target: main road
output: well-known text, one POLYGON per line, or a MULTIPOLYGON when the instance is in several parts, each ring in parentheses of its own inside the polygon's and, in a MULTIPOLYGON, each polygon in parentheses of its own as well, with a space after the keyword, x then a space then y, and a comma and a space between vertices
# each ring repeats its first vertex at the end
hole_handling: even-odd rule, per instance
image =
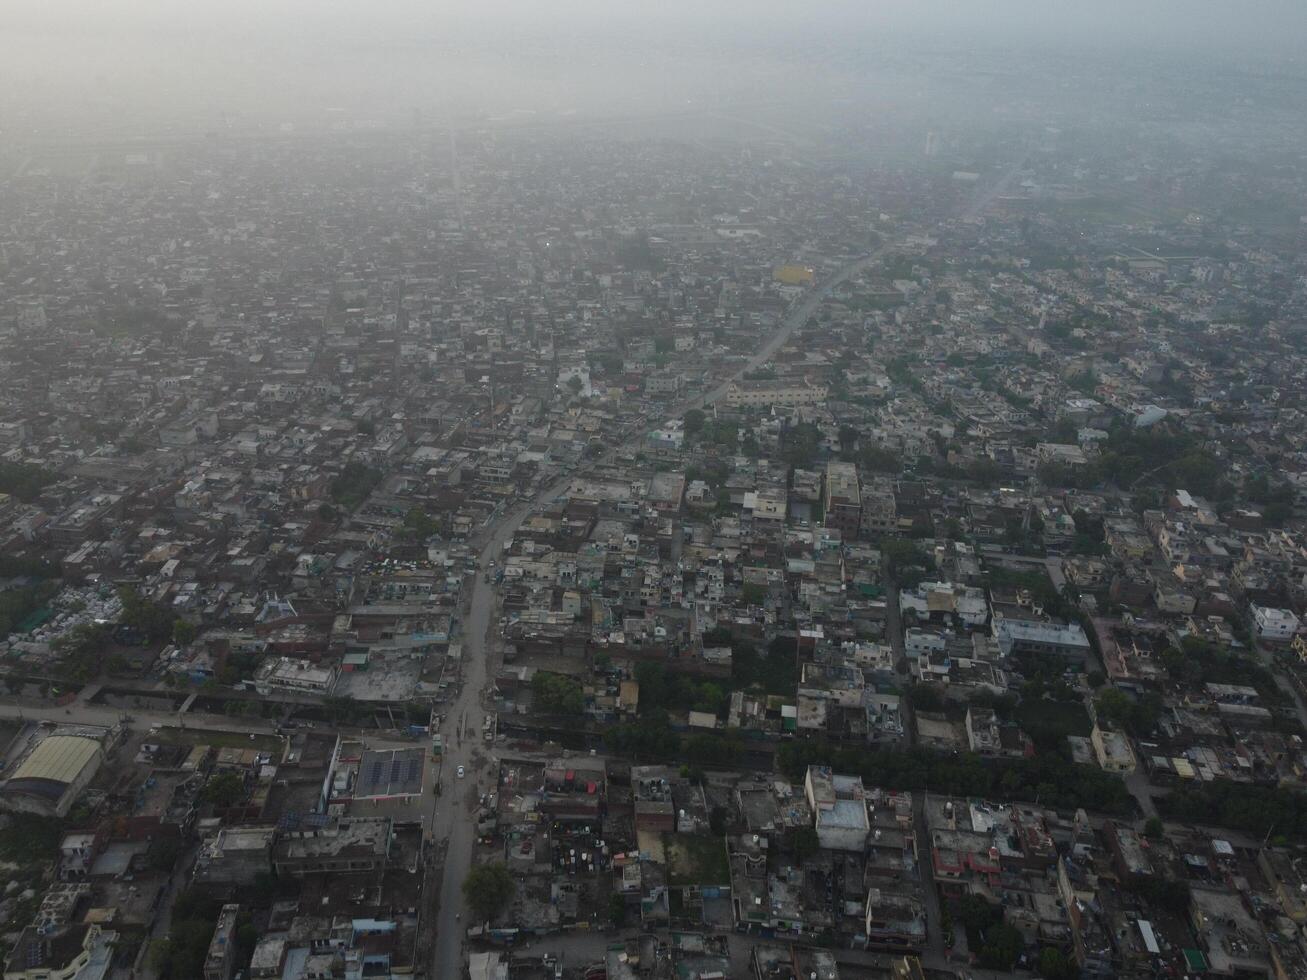
MULTIPOLYGON (((434 797, 429 822, 433 838, 443 836, 446 842, 439 893, 435 941, 427 976, 452 979, 464 975, 463 944, 465 929, 462 883, 471 869, 476 839, 474 812, 477 796, 497 787, 497 771, 482 739, 482 716, 488 710, 493 646, 489 640, 495 614, 496 592, 494 585, 486 581, 491 562, 499 560, 504 546, 535 506, 564 493, 572 480, 569 475, 552 481, 529 500, 506 510, 477 537, 482 543, 462 628, 462 683, 457 696, 448 709, 441 729, 446 743, 442 769, 443 791, 434 797), (467 774, 461 781, 456 774, 460 765, 467 774)), ((746 363, 706 392, 670 408, 666 414, 674 418, 693 408, 705 407, 723 398, 731 383, 768 363, 839 285, 868 269, 896 246, 888 243, 867 255, 849 262, 794 302, 775 329, 746 363)), ((589 466, 598 466, 613 458, 612 448, 589 466)))
POLYGON ((508 509, 478 536, 481 546, 462 625, 461 683, 441 725, 445 745, 441 768, 442 791, 429 797, 431 809, 428 822, 433 839, 444 836, 445 844, 434 942, 431 947, 430 977, 453 978, 463 976, 463 938, 464 934, 462 884, 471 868, 476 839, 474 812, 479 794, 496 790, 498 770, 483 738, 482 718, 490 708, 491 667, 495 650, 489 640, 496 607, 496 589, 488 580, 492 561, 497 561, 508 541, 535 506, 565 491, 569 478, 556 479, 530 499, 508 509), (461 767, 467 775, 460 779, 457 774, 461 767))
POLYGON ((706 393, 689 399, 669 412, 673 418, 691 409, 706 407, 724 398, 731 384, 738 381, 746 374, 759 369, 769 362, 790 340, 795 332, 815 313, 836 288, 876 264, 889 252, 902 246, 903 242, 896 241, 884 244, 869 254, 849 262, 819 284, 795 300, 778 325, 746 363, 730 375, 720 381, 706 393))

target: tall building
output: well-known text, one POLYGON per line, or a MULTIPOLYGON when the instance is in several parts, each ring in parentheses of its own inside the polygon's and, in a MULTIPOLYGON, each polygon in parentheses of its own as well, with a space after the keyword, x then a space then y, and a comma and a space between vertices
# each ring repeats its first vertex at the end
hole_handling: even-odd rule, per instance
POLYGON ((230 980, 232 974, 235 931, 240 909, 239 904, 226 904, 222 908, 214 930, 204 964, 204 980, 230 980))
POLYGON ((857 468, 855 464, 839 461, 832 461, 827 463, 824 508, 826 526, 838 528, 847 539, 857 538, 861 524, 861 496, 857 468))

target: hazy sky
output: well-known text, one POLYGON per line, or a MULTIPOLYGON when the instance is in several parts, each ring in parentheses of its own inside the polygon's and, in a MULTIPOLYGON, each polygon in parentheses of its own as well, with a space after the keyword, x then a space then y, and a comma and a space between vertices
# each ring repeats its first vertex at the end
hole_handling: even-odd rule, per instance
POLYGON ((299 116, 333 107, 388 116, 411 111, 505 112, 514 108, 553 110, 684 101, 707 89, 758 93, 818 83, 827 71, 842 84, 845 72, 913 51, 953 58, 1002 46, 1048 51, 1093 48, 1173 59, 1259 51, 1276 57, 1295 56, 1307 34, 1307 0, 821 0, 365 0, 0 0, 0 122, 11 134, 54 125, 102 128, 120 118, 126 127, 155 116, 299 116))

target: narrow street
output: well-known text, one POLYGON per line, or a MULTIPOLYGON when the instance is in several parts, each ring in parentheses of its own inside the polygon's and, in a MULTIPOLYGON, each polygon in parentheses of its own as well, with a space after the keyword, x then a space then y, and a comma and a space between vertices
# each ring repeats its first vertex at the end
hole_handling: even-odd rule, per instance
MULTIPOLYGON (((927 946, 922 957, 928 959, 931 965, 942 966, 947 959, 942 908, 933 874, 932 850, 926 816, 926 801, 929 793, 914 793, 912 801, 913 817, 913 828, 916 836, 918 853, 918 869, 926 908, 927 946)), ((955 950, 965 955, 966 950, 965 934, 955 936, 955 950)))

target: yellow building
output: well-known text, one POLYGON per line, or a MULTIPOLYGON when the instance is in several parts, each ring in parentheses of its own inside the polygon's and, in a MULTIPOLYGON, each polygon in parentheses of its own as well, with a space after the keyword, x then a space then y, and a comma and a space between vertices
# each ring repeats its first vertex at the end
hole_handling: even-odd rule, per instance
POLYGON ((812 267, 793 264, 787 264, 774 269, 774 278, 781 283, 788 285, 811 285, 815 280, 815 272, 812 267))

